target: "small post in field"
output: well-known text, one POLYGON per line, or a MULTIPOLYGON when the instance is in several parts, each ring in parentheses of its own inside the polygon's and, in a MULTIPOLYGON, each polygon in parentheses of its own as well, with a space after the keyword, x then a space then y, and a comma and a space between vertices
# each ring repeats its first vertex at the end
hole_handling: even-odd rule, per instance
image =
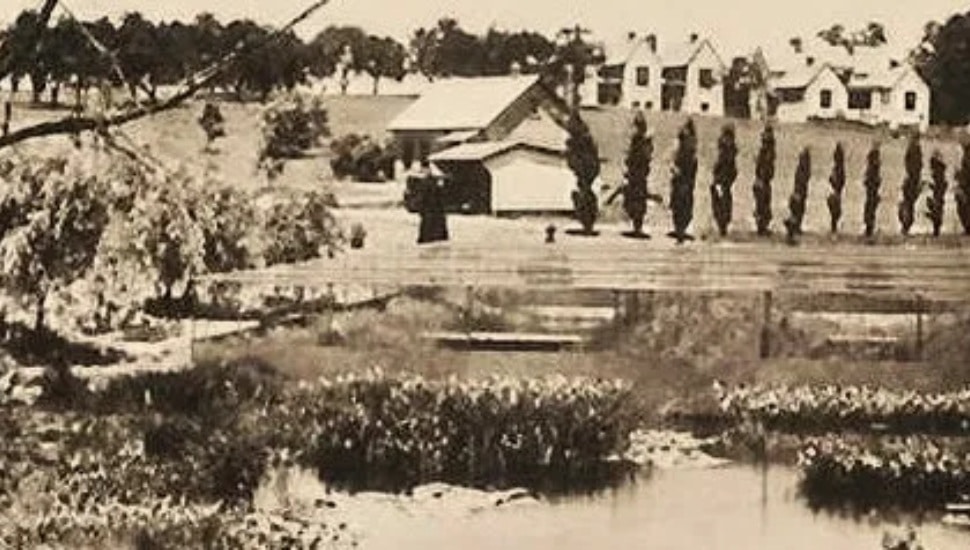
POLYGON ((773 296, 771 290, 766 290, 763 294, 762 302, 763 308, 762 325, 760 337, 760 359, 769 359, 771 352, 771 328, 771 319, 773 296))
POLYGON ((9 134, 10 124, 12 116, 12 105, 9 99, 4 102, 4 116, 2 124, 2 134, 4 137, 9 134))

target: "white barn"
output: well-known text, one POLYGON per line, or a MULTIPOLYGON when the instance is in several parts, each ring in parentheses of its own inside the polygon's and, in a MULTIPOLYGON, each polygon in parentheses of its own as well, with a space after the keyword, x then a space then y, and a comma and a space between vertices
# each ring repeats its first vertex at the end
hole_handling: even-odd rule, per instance
POLYGON ((467 212, 498 214, 548 212, 571 212, 573 208, 571 194, 575 184, 575 177, 566 164, 562 150, 548 147, 509 140, 493 142, 465 143, 433 154, 429 159, 437 169, 447 176, 449 196, 459 196, 460 210, 467 212))

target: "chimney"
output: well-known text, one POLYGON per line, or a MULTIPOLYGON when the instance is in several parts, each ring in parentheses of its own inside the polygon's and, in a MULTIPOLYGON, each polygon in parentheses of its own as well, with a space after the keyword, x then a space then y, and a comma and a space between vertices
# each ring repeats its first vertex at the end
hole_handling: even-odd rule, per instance
POLYGON ((891 69, 895 69, 899 67, 900 67, 900 63, 897 59, 893 59, 889 61, 890 70, 891 69))
POLYGON ((793 49, 796 54, 803 54, 803 40, 799 37, 794 37, 790 39, 789 43, 793 49))
POLYGON ((657 53, 657 36, 654 34, 649 34, 644 39, 649 48, 652 53, 657 53))
POLYGON ((699 38, 699 35, 696 33, 691 33, 690 36, 690 43, 693 44, 697 42, 699 38))
POLYGON ((807 56, 806 59, 806 65, 810 67, 814 66, 815 62, 815 57, 811 56, 807 56))

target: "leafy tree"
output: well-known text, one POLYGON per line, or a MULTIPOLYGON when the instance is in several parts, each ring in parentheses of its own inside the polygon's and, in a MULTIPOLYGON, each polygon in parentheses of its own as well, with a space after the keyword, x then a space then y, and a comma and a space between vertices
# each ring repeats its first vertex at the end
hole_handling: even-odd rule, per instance
POLYGON ((718 142, 718 156, 713 169, 713 181, 710 187, 713 216, 722 236, 727 235, 728 228, 732 220, 733 208, 733 195, 732 188, 738 174, 736 163, 737 149, 734 125, 728 124, 723 127, 718 142))
POLYGON ((697 141, 696 130, 692 119, 688 119, 678 134, 678 144, 674 158, 671 177, 671 188, 670 203, 674 229, 669 235, 677 240, 678 244, 693 238, 686 232, 693 218, 694 193, 698 166, 697 155, 697 141))
POLYGON ((630 235, 636 237, 645 237, 643 230, 644 217, 647 211, 647 202, 651 199, 656 200, 656 196, 650 194, 648 190, 648 180, 651 168, 651 163, 653 152, 653 138, 647 135, 647 123, 643 113, 638 111, 633 122, 634 131, 631 138, 625 161, 625 184, 619 187, 606 203, 610 204, 619 195, 623 195, 623 207, 633 226, 633 230, 630 235))
POLYGON ((837 233, 840 219, 842 215, 842 196, 846 181, 845 158, 844 150, 840 141, 836 146, 833 155, 833 166, 829 179, 831 190, 827 198, 827 203, 830 214, 831 225, 830 229, 833 234, 837 233))
POLYGON ((794 178, 793 191, 789 200, 789 216, 785 221, 785 225, 789 242, 794 243, 796 238, 802 234, 802 225, 805 213, 808 193, 808 187, 811 177, 811 157, 809 148, 805 147, 800 154, 794 178))
POLYGON ((915 219, 914 209, 922 188, 921 176, 923 165, 922 152, 918 135, 914 133, 910 138, 905 155, 905 169, 906 173, 902 188, 902 193, 897 213, 901 226, 902 235, 908 235, 915 219))
POLYGON ((970 13, 954 15, 943 25, 931 23, 926 26, 923 41, 914 52, 912 57, 919 71, 932 90, 931 103, 931 119, 935 122, 956 125, 963 125, 970 122, 970 99, 965 91, 970 88, 970 57, 966 52, 970 51, 970 13))
POLYGON ((155 100, 155 94, 164 60, 161 55, 158 32, 154 24, 147 20, 138 12, 132 12, 126 14, 117 30, 118 59, 132 98, 137 98, 139 89, 144 80, 149 80, 150 99, 155 100))
POLYGON ((835 24, 830 27, 819 32, 817 36, 832 46, 844 47, 851 53, 858 47, 874 47, 885 45, 888 41, 884 25, 877 22, 869 22, 863 27, 854 31, 850 32, 841 24, 835 24))
POLYGON ((870 238, 874 235, 876 227, 876 217, 879 203, 881 199, 879 193, 882 182, 881 173, 881 158, 879 145, 875 142, 867 155, 867 162, 864 180, 865 191, 864 216, 865 235, 870 238))
POLYGON ((771 185, 775 172, 775 160, 776 156, 774 130, 770 125, 766 125, 761 136, 761 144, 756 161, 756 180, 753 187, 755 206, 755 219, 758 234, 763 236, 770 234, 770 225, 772 218, 771 206, 772 200, 772 190, 771 185))
POLYGON ((331 168, 335 176, 339 179, 351 177, 356 181, 365 182, 378 182, 387 179, 393 179, 395 158, 390 147, 383 147, 373 138, 356 134, 349 134, 331 142, 330 146, 333 156, 331 163, 331 168))
POLYGON ((307 150, 320 144, 322 138, 330 134, 327 112, 319 97, 311 97, 295 92, 278 99, 263 111, 261 129, 262 139, 257 166, 267 171, 271 180, 282 168, 282 161, 301 157, 307 150))
POLYGON ((574 214, 582 226, 583 233, 588 235, 593 234, 593 230, 598 214, 598 200, 592 186, 600 173, 600 161, 598 149, 587 125, 580 117, 578 110, 572 110, 568 124, 568 137, 566 143, 567 164, 574 174, 577 182, 577 189, 572 192, 572 198, 574 206, 574 214))
POLYGON ((206 135, 207 140, 206 151, 211 151, 215 140, 226 135, 224 127, 224 118, 218 106, 214 103, 210 102, 206 102, 202 114, 198 120, 199 123, 206 135))
POLYGON ((945 198, 948 187, 948 182, 946 176, 946 164, 939 150, 935 150, 930 161, 931 176, 932 180, 930 184, 931 194, 926 200, 926 205, 927 209, 926 213, 932 224, 934 237, 939 237, 944 220, 945 204, 945 198))
POLYGON ((956 173, 956 178, 957 186, 954 194, 958 215, 964 230, 964 235, 970 235, 970 142, 964 142, 962 145, 962 153, 961 164, 956 173))
POLYGON ((267 246, 264 253, 265 264, 269 266, 281 263, 295 263, 319 257, 323 253, 330 255, 340 249, 344 239, 332 211, 336 204, 332 196, 319 193, 312 192, 307 194, 291 195, 283 198, 271 207, 265 218, 263 230, 267 246))
POLYGON ((14 165, 7 162, 0 171, 0 203, 4 212, 3 224, 0 228, 0 262, 3 274, 0 278, 4 291, 34 311, 34 331, 39 334, 46 331, 45 313, 48 296, 81 278, 93 264, 99 241, 108 221, 108 206, 105 201, 105 183, 95 176, 84 174, 65 157, 29 158, 14 165))

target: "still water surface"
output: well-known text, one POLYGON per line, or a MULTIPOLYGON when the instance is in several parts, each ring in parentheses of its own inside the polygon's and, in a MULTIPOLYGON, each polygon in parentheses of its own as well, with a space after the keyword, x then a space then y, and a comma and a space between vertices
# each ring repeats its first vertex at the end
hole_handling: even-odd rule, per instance
MULTIPOLYGON (((765 473, 759 468, 733 466, 725 468, 657 471, 634 484, 595 496, 565 498, 518 507, 498 508, 458 517, 436 518, 399 516, 370 531, 362 542, 362 548, 399 549, 498 549, 515 548, 547 550, 625 549, 694 550, 880 550, 884 531, 898 532, 898 525, 885 520, 871 519, 856 520, 825 513, 814 514, 797 495, 797 473, 793 469, 773 468, 765 473)), ((929 522, 917 528, 925 550, 970 550, 970 532, 929 522)))

